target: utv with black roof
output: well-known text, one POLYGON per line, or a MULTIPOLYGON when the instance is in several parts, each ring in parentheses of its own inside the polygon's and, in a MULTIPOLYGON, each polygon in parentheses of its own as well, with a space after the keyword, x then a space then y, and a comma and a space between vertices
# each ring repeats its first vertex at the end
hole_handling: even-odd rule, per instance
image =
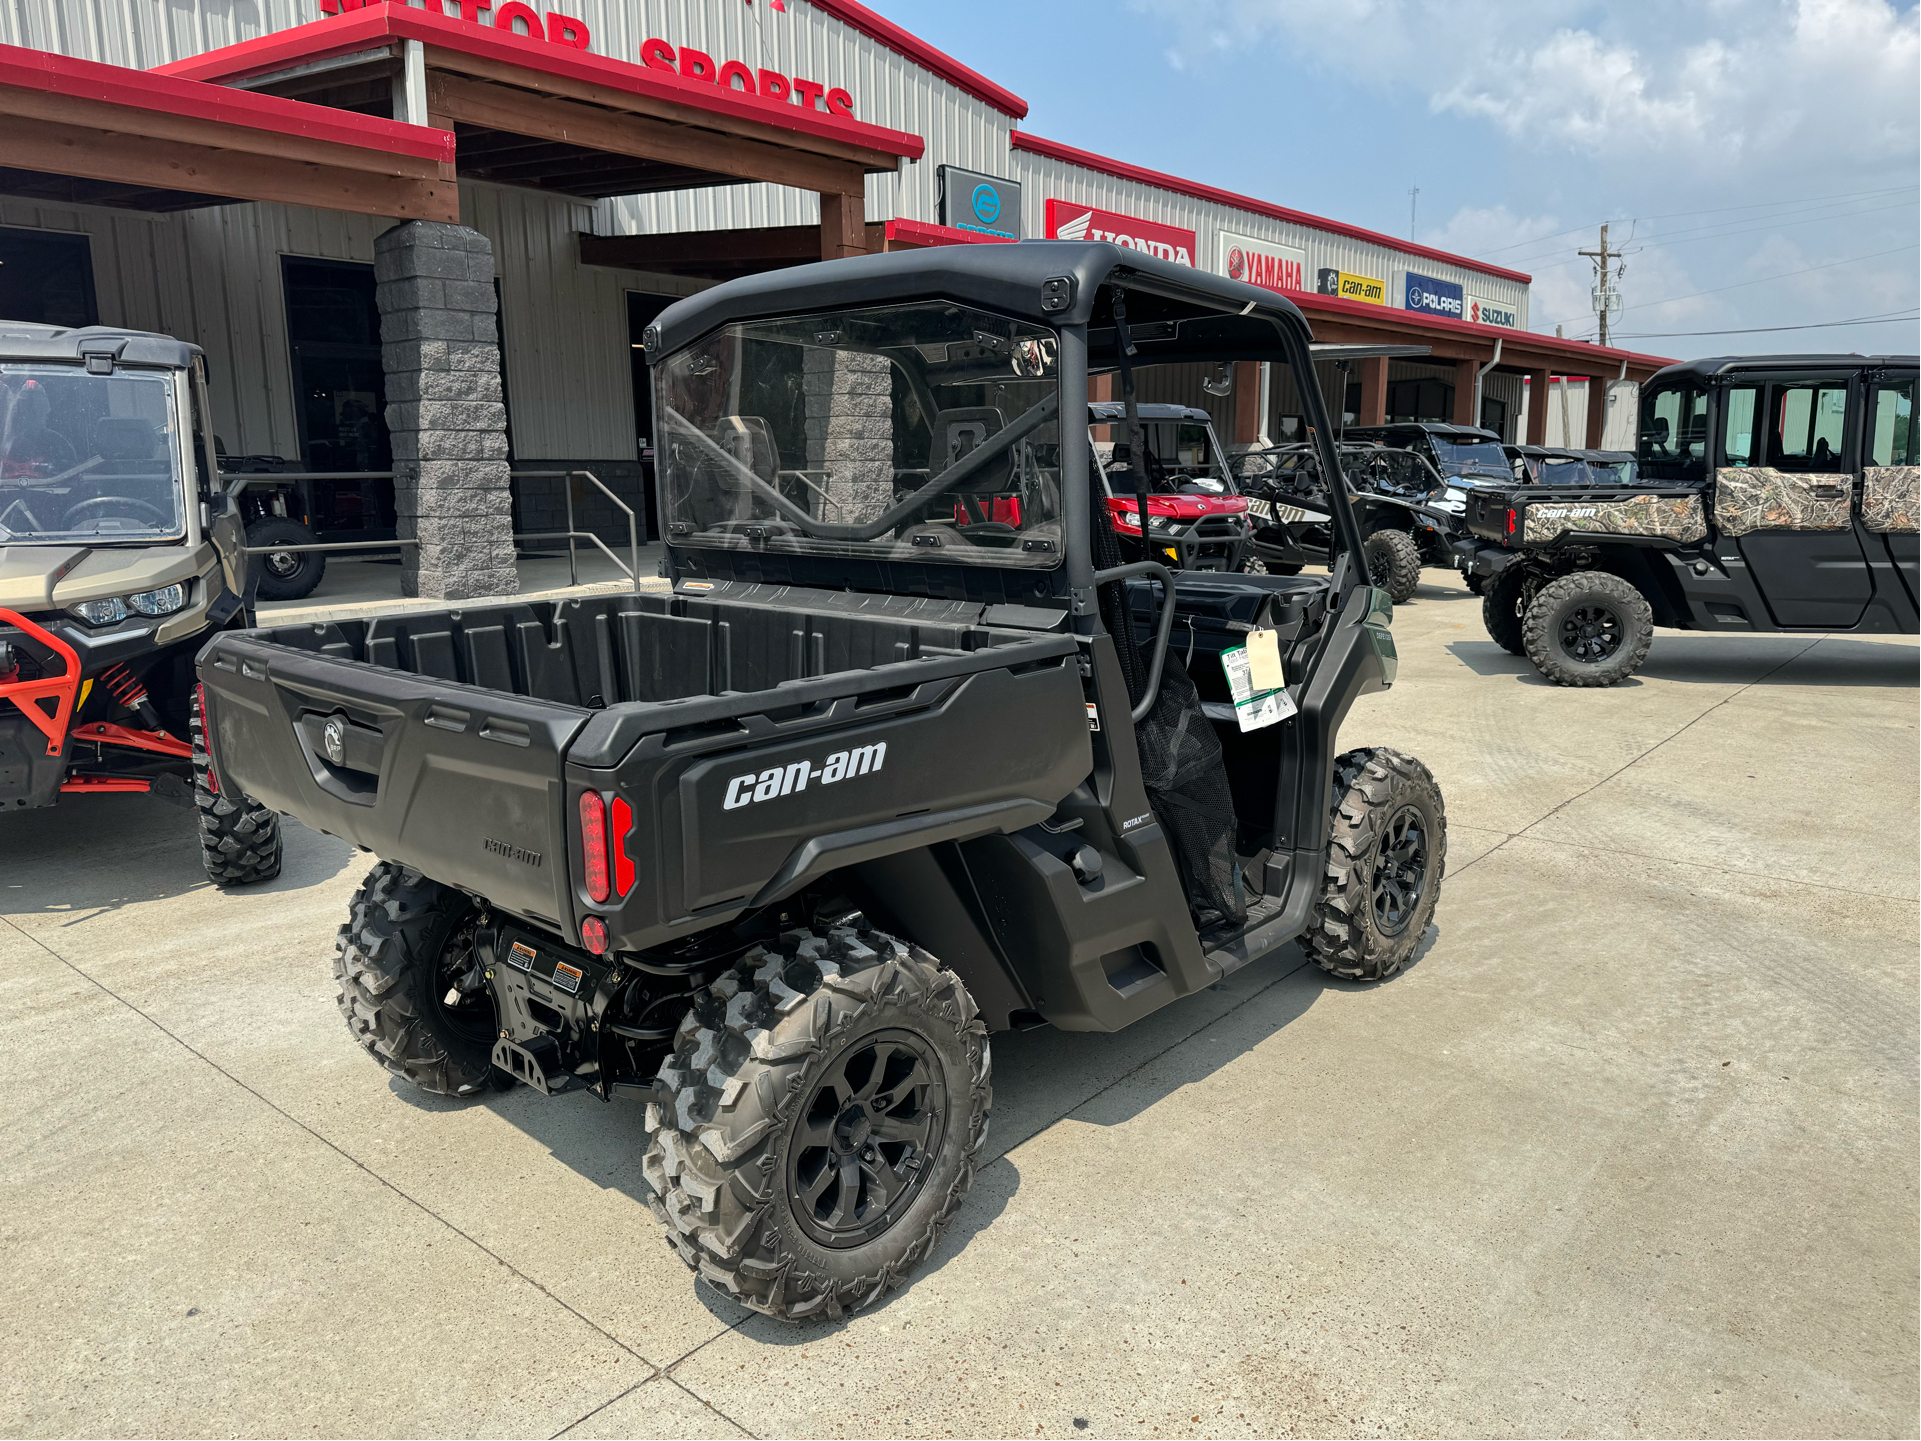
POLYGON ((1483 584, 1483 617, 1490 637, 1559 685, 1613 686, 1635 673, 1649 652, 1654 626, 1718 633, 1786 632, 1916 633, 1917 518, 1921 509, 1913 415, 1918 360, 1914 356, 1789 355, 1704 359, 1666 367, 1643 386, 1635 478, 1630 484, 1540 485, 1478 488, 1469 496, 1466 537, 1456 544, 1463 568, 1483 584))
POLYGON ((1102 243, 1031 242, 844 259, 726 283, 669 307, 648 330, 671 593, 483 606, 223 635, 202 654, 218 778, 378 855, 341 931, 334 965, 350 1032, 381 1064, 432 1091, 471 1096, 516 1080, 549 1095, 634 1089, 646 1098, 644 1172, 668 1240, 698 1275, 747 1306, 778 1317, 837 1316, 876 1300, 923 1261, 974 1179, 992 1103, 989 1033, 1016 1026, 1115 1031, 1295 941, 1337 977, 1385 980, 1416 955, 1438 897, 1447 846, 1442 798, 1425 766, 1384 747, 1340 753, 1336 733, 1355 698, 1394 680, 1389 600, 1352 563, 1359 540, 1331 448, 1324 454, 1339 552, 1327 577, 1173 573, 1152 559, 1123 564, 1084 423, 1090 370, 1119 371, 1132 454, 1145 455, 1132 372, 1145 364, 1259 360, 1291 364, 1325 436, 1302 316, 1276 294, 1102 243))
POLYGON ((0 812, 44 808, 70 796, 154 794, 197 809, 204 866, 220 886, 269 879, 280 872, 278 816, 239 793, 214 789, 198 743, 193 658, 210 634, 246 624, 252 597, 241 512, 221 481, 208 418, 204 362, 198 348, 169 337, 109 327, 64 328, 0 320, 0 812))
MULTIPOLYGON (((1362 536, 1362 557, 1370 581, 1398 604, 1413 597, 1425 565, 1454 566, 1453 544, 1466 490, 1439 474, 1422 452, 1376 444, 1343 444, 1336 446, 1351 507, 1362 536)), ((1340 549, 1334 537, 1332 513, 1316 447, 1299 444, 1246 453, 1241 459, 1240 480, 1254 529, 1249 566, 1273 574, 1295 574, 1306 564, 1327 565, 1340 549)))

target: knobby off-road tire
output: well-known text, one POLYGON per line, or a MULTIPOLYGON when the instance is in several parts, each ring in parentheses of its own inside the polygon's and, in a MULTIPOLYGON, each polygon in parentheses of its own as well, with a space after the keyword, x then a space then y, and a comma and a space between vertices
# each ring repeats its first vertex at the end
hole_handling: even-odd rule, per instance
POLYGON ((658 1073, 667 1098, 649 1103, 643 1170, 670 1244, 701 1277, 745 1306, 780 1319, 839 1318, 880 1298, 927 1257, 973 1181, 992 1106, 991 1057, 985 1028, 961 980, 924 951, 872 929, 787 932, 776 946, 756 947, 696 999, 658 1073))
POLYGON ((1653 620, 1650 604, 1635 586, 1614 574, 1598 571, 1582 571, 1558 578, 1541 587, 1528 604, 1522 625, 1526 652, 1541 674, 1558 685, 1581 687, 1603 687, 1617 684, 1632 675, 1646 659, 1652 640, 1653 620))
POLYGON ((1489 637, 1512 655, 1526 655, 1521 608, 1526 594, 1526 575, 1520 566, 1510 564, 1486 582, 1481 593, 1483 622, 1489 637))
POLYGON ((337 932, 334 970, 338 987, 337 1001, 352 1036, 381 1066, 432 1093, 463 1097, 509 1082, 490 1062, 496 1027, 491 999, 485 985, 474 985, 454 1007, 443 1001, 456 980, 470 976, 475 965, 473 904, 467 896, 402 865, 384 861, 374 867, 352 899, 349 919, 337 932))
POLYGON ((1321 896, 1308 933, 1315 962, 1326 972, 1348 979, 1378 981, 1395 975, 1412 959, 1435 909, 1445 868, 1446 821, 1443 797, 1430 771, 1417 759, 1385 747, 1347 752, 1336 759, 1327 867, 1321 896))
POLYGON ((1398 605, 1413 597, 1420 580, 1423 564, 1419 549, 1412 536, 1402 531, 1388 529, 1373 532, 1364 539, 1363 552, 1371 584, 1388 592, 1391 600, 1398 605))
POLYGON ((239 793, 221 791, 209 757, 201 708, 196 694, 190 713, 190 736, 192 747, 193 794, 205 870, 214 884, 221 887, 265 881, 278 877, 282 863, 282 837, 277 813, 239 793))

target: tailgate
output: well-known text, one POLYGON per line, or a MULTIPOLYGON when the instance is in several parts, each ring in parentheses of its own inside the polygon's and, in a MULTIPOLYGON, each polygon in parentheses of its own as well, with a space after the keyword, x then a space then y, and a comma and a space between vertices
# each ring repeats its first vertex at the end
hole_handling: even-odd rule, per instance
POLYGON ((1521 503, 1525 488, 1475 486, 1467 490, 1462 519, 1471 535, 1503 545, 1513 544, 1520 531, 1516 510, 1521 503))
POLYGON ((485 895, 503 909, 558 926, 567 915, 566 846, 561 822, 563 752, 588 713, 580 709, 294 649, 242 634, 217 636, 200 654, 198 668, 207 698, 210 744, 219 783, 387 859, 413 866, 436 880, 485 895))

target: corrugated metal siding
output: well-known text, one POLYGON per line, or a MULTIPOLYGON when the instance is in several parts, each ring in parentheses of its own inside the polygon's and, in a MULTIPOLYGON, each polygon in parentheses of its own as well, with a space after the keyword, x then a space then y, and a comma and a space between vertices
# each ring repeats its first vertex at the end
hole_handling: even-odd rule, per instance
POLYGON ((1030 235, 1045 235, 1045 199, 1051 197, 1076 204, 1097 207, 1196 231, 1196 266, 1218 272, 1224 268, 1218 233, 1224 229, 1305 252, 1304 282, 1311 287, 1318 268, 1334 268, 1375 277, 1393 287, 1396 271, 1409 270, 1462 285, 1467 291, 1516 306, 1526 324, 1527 292, 1520 284, 1455 265, 1404 254, 1384 246, 1173 193, 1024 151, 1011 152, 1011 176, 1022 181, 1030 235))

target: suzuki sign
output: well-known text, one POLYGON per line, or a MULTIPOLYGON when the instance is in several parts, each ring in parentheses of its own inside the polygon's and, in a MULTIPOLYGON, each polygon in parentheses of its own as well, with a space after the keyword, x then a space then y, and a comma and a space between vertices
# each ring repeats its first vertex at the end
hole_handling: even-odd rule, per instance
POLYGON ((1102 240, 1192 267, 1196 240, 1195 232, 1089 206, 1079 205, 1051 198, 1046 201, 1046 237, 1070 240, 1102 240))
POLYGON ((1304 289, 1303 273, 1306 256, 1305 251, 1221 229, 1217 234, 1217 269, 1228 278, 1277 291, 1300 291, 1304 289))
POLYGON ((1518 314, 1513 305, 1469 294, 1465 298, 1466 314, 1464 318, 1474 323, 1512 328, 1518 328, 1518 314))

